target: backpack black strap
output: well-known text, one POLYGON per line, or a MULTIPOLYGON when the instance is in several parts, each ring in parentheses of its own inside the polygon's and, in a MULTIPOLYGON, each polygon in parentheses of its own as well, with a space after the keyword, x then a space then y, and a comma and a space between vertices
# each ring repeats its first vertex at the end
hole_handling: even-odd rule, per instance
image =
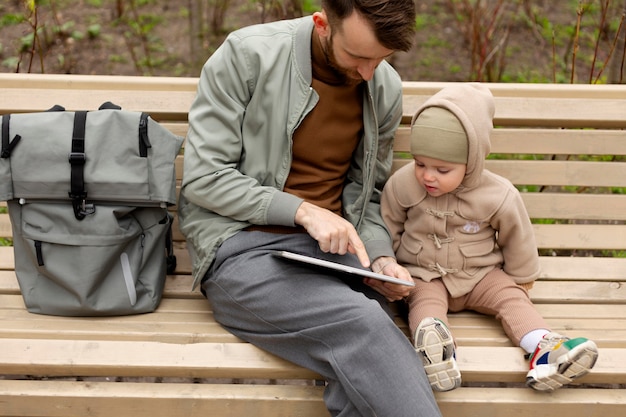
POLYGON ((173 243, 173 237, 172 230, 173 216, 167 213, 166 218, 168 225, 165 242, 166 256, 166 273, 169 275, 174 274, 177 264, 177 259, 174 254, 173 243))
POLYGON ((10 118, 10 114, 6 114, 2 116, 1 137, 1 144, 0 157, 4 159, 10 158, 11 153, 14 148, 21 139, 21 135, 16 135, 11 141, 9 135, 10 118))
POLYGON ((62 105, 55 104, 55 105, 47 110, 45 111, 48 112, 61 112, 66 110, 65 107, 61 106, 62 105))
POLYGON ((113 103, 109 101, 108 101, 104 103, 97 109, 100 110, 121 110, 122 108, 122 107, 113 103))
POLYGON ((148 133, 148 121, 149 115, 143 111, 140 116, 139 131, 139 151, 141 157, 148 157, 147 153, 149 148, 151 148, 151 144, 149 140, 148 133))
POLYGON ((91 204, 86 204, 87 194, 84 182, 84 166, 87 160, 85 152, 85 134, 87 111, 75 111, 74 124, 72 138, 72 148, 69 157, 69 162, 71 166, 71 175, 69 196, 72 200, 75 216, 77 220, 82 220, 87 215, 95 213, 95 207, 91 204))

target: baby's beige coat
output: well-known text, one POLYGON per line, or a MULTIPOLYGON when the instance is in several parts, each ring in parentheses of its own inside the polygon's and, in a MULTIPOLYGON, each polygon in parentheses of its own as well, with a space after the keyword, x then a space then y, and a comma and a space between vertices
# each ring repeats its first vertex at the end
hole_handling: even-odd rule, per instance
POLYGON ((520 284, 534 281, 539 276, 539 262, 533 229, 519 192, 508 180, 484 169, 484 160, 490 150, 490 136, 493 125, 494 103, 490 92, 485 86, 478 84, 459 84, 434 95, 417 111, 414 120, 425 108, 433 106, 446 108, 459 118, 468 136, 468 158, 467 171, 461 186, 451 193, 438 197, 431 197, 418 183, 414 173, 414 162, 410 163, 396 172, 388 181, 383 192, 381 207, 383 217, 393 239, 393 246, 398 262, 409 270, 413 276, 428 281, 440 276, 451 296, 456 298, 468 293, 489 272, 495 268, 502 268, 520 284))

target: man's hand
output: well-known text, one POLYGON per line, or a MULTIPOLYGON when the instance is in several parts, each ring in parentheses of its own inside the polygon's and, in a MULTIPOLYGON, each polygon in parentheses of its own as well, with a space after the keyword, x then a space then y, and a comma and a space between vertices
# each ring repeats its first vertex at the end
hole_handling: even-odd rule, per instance
POLYGON ((356 255, 360 262, 365 267, 370 267, 370 262, 365 247, 353 225, 345 219, 324 208, 319 207, 307 202, 303 202, 297 210, 295 218, 295 223, 301 225, 318 243, 322 252, 345 255, 348 252, 356 255))
MULTIPOLYGON (((412 287, 386 282, 372 278, 365 278, 364 283, 374 289, 381 294, 385 296, 388 301, 396 301, 408 296, 408 295, 412 287)), ((408 270, 397 263, 395 259, 391 257, 379 257, 372 263, 372 271, 401 279, 408 282, 412 282, 413 280, 408 270)))

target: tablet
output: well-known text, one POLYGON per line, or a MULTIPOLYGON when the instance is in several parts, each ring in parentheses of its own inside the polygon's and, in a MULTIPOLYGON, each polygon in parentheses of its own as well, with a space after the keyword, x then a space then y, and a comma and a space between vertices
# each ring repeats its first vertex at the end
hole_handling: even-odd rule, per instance
POLYGON ((364 277, 378 279, 386 282, 413 287, 415 285, 413 281, 409 282, 393 277, 367 270, 317 258, 286 251, 275 251, 273 255, 286 259, 333 270, 345 273, 357 275, 364 277))

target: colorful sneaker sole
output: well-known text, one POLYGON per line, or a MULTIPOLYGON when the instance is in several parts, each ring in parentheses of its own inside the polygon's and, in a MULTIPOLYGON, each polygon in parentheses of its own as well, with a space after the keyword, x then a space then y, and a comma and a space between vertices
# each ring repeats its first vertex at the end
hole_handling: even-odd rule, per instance
POLYGON ((575 346, 568 352, 560 356, 555 363, 537 365, 527 373, 526 385, 538 391, 553 391, 565 385, 570 383, 574 380, 585 375, 592 369, 596 362, 598 357, 598 352, 597 347, 593 341, 587 340, 575 346))

